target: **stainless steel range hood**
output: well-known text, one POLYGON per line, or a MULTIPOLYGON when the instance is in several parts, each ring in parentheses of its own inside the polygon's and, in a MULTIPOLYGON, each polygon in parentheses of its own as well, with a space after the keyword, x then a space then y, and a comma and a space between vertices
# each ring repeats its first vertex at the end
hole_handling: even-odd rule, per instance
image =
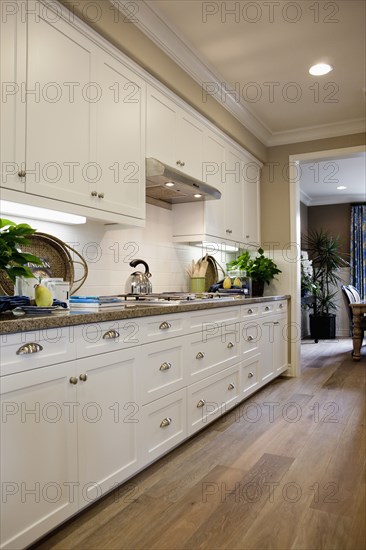
POLYGON ((154 158, 146 158, 146 201, 167 208, 172 208, 168 205, 192 202, 196 202, 221 198, 221 192, 215 188, 180 171, 175 168, 169 166, 154 158))

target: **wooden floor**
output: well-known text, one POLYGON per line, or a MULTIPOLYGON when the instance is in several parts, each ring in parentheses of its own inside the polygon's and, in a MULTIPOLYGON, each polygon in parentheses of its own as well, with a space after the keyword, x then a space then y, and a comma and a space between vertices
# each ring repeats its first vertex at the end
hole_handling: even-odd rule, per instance
POLYGON ((366 356, 358 363, 351 361, 351 341, 347 339, 330 343, 309 341, 302 345, 303 375, 296 379, 278 379, 259 391, 240 406, 137 476, 46 539, 33 547, 39 549, 238 549, 324 549, 365 550, 365 384, 366 356))

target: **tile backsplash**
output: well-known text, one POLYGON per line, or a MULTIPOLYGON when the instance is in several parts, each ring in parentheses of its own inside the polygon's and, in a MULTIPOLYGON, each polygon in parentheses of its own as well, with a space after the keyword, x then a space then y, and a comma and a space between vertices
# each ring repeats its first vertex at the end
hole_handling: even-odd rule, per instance
MULTIPOLYGON (((87 280, 77 294, 116 294, 130 291, 130 274, 135 270, 128 265, 130 261, 137 258, 142 258, 148 263, 152 276, 153 292, 172 291, 187 291, 189 287, 189 278, 185 271, 192 259, 197 260, 207 252, 200 247, 172 242, 172 219, 174 212, 151 205, 147 205, 145 228, 119 228, 112 226, 105 226, 99 222, 89 221, 83 225, 74 225, 58 224, 35 220, 26 220, 9 216, 13 220, 17 222, 27 222, 39 231, 53 235, 67 243, 80 253, 86 260, 89 270, 87 280)), ((223 252, 208 250, 224 268, 230 257, 223 252)), ((75 271, 75 279, 81 274, 77 265, 75 271)), ((138 266, 137 271, 145 268, 138 266)))

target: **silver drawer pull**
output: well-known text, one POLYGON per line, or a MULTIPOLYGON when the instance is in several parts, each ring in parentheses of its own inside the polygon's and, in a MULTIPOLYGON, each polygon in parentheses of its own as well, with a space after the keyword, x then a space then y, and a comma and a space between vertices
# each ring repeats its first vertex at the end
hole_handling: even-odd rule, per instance
POLYGON ((231 382, 228 386, 228 390, 232 390, 235 389, 235 385, 232 383, 231 382))
POLYGON ((85 374, 80 374, 79 379, 79 380, 84 382, 87 381, 87 374, 83 373, 85 374))
POLYGON ((160 424, 160 427, 163 428, 168 427, 172 422, 172 418, 168 417, 167 417, 165 418, 164 418, 160 424))
POLYGON ((22 178, 26 176, 26 172, 25 170, 21 170, 19 171, 18 172, 18 177, 22 178))
POLYGON ((114 330, 109 330, 104 334, 103 335, 103 339, 114 339, 119 338, 120 334, 119 332, 113 329, 114 330))
POLYGON ((76 385, 78 383, 78 379, 75 377, 70 377, 69 382, 74 385, 76 385))
POLYGON ((159 329, 163 330, 171 328, 171 324, 165 321, 160 324, 159 329))
POLYGON ((253 336, 249 335, 247 339, 247 341, 251 342, 252 340, 253 342, 253 336))
POLYGON ((229 349, 234 347, 234 344, 231 342, 229 342, 227 346, 228 349, 229 347, 229 349))
POLYGON ((169 362, 164 362, 159 368, 160 371, 166 371, 172 368, 172 364, 169 362))
POLYGON ((43 350, 43 348, 40 344, 36 343, 29 343, 23 345, 18 349, 16 353, 16 355, 37 353, 43 350))
POLYGON ((282 303, 279 305, 279 309, 282 309, 283 308, 283 304, 282 303))
POLYGON ((281 324, 277 321, 276 321, 272 324, 277 325, 281 324))
POLYGON ((269 306, 266 306, 265 309, 265 311, 269 311, 270 310, 269 306))
POLYGON ((248 378, 252 378, 254 375, 254 373, 253 372, 249 372, 248 374, 248 378))
POLYGON ((196 356, 196 359, 200 359, 204 358, 205 354, 202 352, 198 352, 196 356))
POLYGON ((250 314, 254 313, 253 312, 253 310, 252 309, 248 309, 247 313, 250 314))
POLYGON ((204 407, 205 403, 206 405, 206 400, 204 399, 200 399, 197 404, 197 408, 201 408, 204 407))

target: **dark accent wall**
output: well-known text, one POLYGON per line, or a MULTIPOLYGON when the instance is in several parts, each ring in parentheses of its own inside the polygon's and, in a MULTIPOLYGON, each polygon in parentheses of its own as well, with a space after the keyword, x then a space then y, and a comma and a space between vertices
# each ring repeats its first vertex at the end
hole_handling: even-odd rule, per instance
MULTIPOLYGON (((307 234, 308 230, 308 206, 301 202, 300 203, 300 217, 301 237, 303 234, 307 234)), ((303 241, 301 238, 301 249, 305 248, 304 247, 303 245, 303 241)))
POLYGON ((334 236, 338 235, 340 237, 341 249, 341 253, 344 254, 346 258, 349 258, 350 248, 350 232, 351 206, 350 203, 316 206, 308 206, 308 230, 315 229, 322 229, 328 231, 334 236))

